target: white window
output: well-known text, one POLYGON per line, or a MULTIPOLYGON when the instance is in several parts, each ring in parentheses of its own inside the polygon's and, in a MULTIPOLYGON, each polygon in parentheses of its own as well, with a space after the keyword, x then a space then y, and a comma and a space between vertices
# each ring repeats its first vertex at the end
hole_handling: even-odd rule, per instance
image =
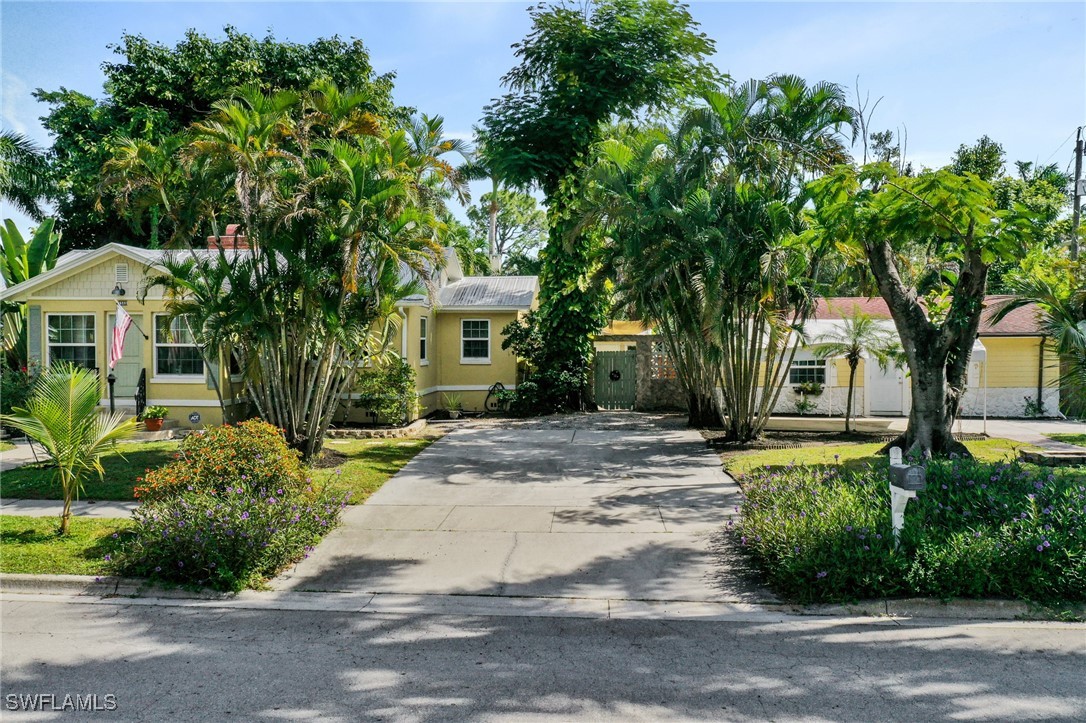
POLYGON ((155 376, 171 376, 204 377, 204 364, 198 347, 184 318, 173 318, 163 315, 155 315, 154 339, 155 376))
POLYGON ((424 316, 420 318, 420 331, 419 354, 420 363, 428 362, 428 318, 424 316))
POLYGON ((474 320, 466 319, 461 321, 461 364, 490 363, 490 320, 474 320))
POLYGON ((96 332, 95 316, 91 314, 47 314, 47 363, 51 365, 57 362, 69 362, 88 369, 96 369, 96 332))
POLYGON ((807 359, 808 360, 799 359, 794 360, 789 370, 789 384, 796 384, 813 383, 820 384, 825 384, 826 378, 826 365, 823 360, 807 359))

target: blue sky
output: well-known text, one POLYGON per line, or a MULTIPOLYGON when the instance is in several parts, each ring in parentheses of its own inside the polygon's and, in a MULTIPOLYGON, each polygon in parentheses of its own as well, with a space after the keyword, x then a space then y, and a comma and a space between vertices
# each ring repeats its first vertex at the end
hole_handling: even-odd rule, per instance
MULTIPOLYGON (((908 156, 920 165, 937 166, 946 163, 957 146, 987 134, 1003 144, 1010 160, 1070 163, 1074 128, 1086 122, 1086 3, 1078 3, 691 2, 691 13, 717 45, 715 64, 738 81, 782 71, 854 87, 882 100, 874 119, 875 128, 908 129, 908 156)), ((528 32, 527 2, 27 2, 3 0, 0 11, 3 126, 24 132, 45 145, 49 141, 37 118, 45 111, 30 95, 35 88, 55 89, 63 86, 97 96, 102 94, 101 62, 113 57, 108 48, 125 30, 173 45, 190 27, 215 37, 227 23, 259 36, 271 29, 278 38, 301 42, 335 34, 363 39, 379 72, 396 71, 396 101, 446 118, 446 129, 467 137, 486 103, 500 93, 500 76, 515 63, 510 46, 528 32)))

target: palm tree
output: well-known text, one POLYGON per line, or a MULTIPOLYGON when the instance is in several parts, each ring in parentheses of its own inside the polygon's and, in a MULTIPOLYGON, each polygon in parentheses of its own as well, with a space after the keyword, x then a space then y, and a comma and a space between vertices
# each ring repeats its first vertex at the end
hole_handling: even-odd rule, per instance
POLYGON ((858 311, 845 318, 840 328, 822 333, 813 340, 814 352, 819 359, 838 358, 845 358, 849 366, 849 378, 845 417, 845 433, 851 432, 851 420, 853 404, 856 372, 861 359, 867 356, 876 362, 884 370, 900 357, 899 345, 895 335, 888 329, 882 326, 871 315, 858 311))
POLYGON ((66 535, 69 530, 72 501, 82 492, 85 480, 91 472, 104 476, 100 458, 118 442, 132 435, 138 422, 133 418, 125 418, 122 412, 107 413, 98 410, 101 393, 97 372, 66 364, 59 364, 40 376, 28 401, 26 409, 16 408, 14 414, 0 417, 4 424, 21 430, 44 447, 56 467, 56 478, 60 484, 64 501, 59 534, 66 535))
POLYGON ((1082 266, 1072 266, 1069 276, 1072 282, 1058 281, 1038 274, 1025 278, 1016 278, 1010 283, 1015 296, 999 305, 993 315, 993 321, 997 322, 1016 309, 1036 304, 1042 333, 1052 344, 1063 363, 1059 381, 1062 390, 1067 392, 1065 401, 1067 412, 1077 416, 1086 414, 1086 277, 1082 266))
POLYGON ((25 214, 38 221, 42 220, 44 214, 40 202, 52 196, 55 190, 54 186, 49 176, 49 166, 44 152, 24 135, 6 130, 0 133, 0 197, 25 214))
MULTIPOLYGON (((171 202, 171 191, 179 189, 182 170, 178 152, 187 141, 182 134, 168 137, 157 145, 143 139, 119 138, 113 149, 113 157, 103 165, 100 188, 113 194, 115 207, 123 216, 131 213, 136 220, 144 213, 150 213, 150 248, 159 248, 159 235, 163 214, 170 220, 174 236, 187 238, 192 230, 182 226, 175 212, 175 202, 171 202)), ((100 194, 95 206, 99 210, 103 209, 102 198, 100 194)))

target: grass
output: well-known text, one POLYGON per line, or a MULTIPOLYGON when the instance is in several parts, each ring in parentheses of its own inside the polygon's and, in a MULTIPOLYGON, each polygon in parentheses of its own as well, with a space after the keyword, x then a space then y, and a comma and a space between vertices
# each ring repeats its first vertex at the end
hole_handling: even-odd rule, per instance
POLYGON ((385 482, 432 442, 428 439, 396 439, 390 440, 377 439, 373 440, 328 440, 325 448, 346 456, 347 460, 337 467, 317 470, 313 477, 318 480, 330 475, 335 488, 351 492, 350 504, 360 504, 380 488, 385 482))
POLYGON ((118 548, 131 524, 128 520, 72 517, 69 535, 62 537, 57 534, 59 523, 58 517, 38 517, 3 515, 0 519, 0 573, 97 575, 105 572, 106 563, 104 557, 118 548))
MULTIPOLYGON (((732 474, 743 475, 761 467, 786 467, 790 465, 831 465, 838 464, 845 469, 858 470, 866 467, 878 458, 878 452, 883 446, 883 442, 812 446, 787 449, 757 450, 723 454, 724 467, 732 474)), ((1016 458, 1019 449, 1033 449, 1032 445, 1001 438, 991 438, 983 440, 964 442, 978 461, 995 462, 1016 458)))
POLYGON ((0 440, 0 452, 9 451, 15 449, 16 445, 7 441, 0 440))
MULTIPOLYGON (((334 488, 352 491, 351 504, 360 504, 418 453, 430 444, 431 440, 412 439, 374 440, 330 440, 325 447, 348 458, 339 466, 315 470, 313 476, 316 481, 331 480, 334 488)), ((87 480, 83 499, 102 501, 133 501, 133 489, 145 472, 169 462, 179 446, 179 442, 170 441, 119 445, 117 454, 102 459, 106 480, 100 481, 96 476, 87 480)), ((53 478, 53 470, 43 465, 31 465, 4 472, 0 485, 0 497, 12 499, 60 499, 60 490, 53 478)))
POLYGON ((1086 447, 1086 434, 1058 433, 1044 435, 1053 440, 1075 445, 1086 447))
MULTIPOLYGON (((124 501, 133 500, 133 489, 146 470, 161 466, 170 460, 178 447, 178 441, 135 443, 118 445, 117 453, 101 458, 105 472, 104 481, 93 475, 86 480, 83 499, 99 501, 124 501)), ((6 499, 61 499, 60 485, 54 480, 54 470, 44 464, 32 464, 4 472, 0 484, 0 496, 6 499)))

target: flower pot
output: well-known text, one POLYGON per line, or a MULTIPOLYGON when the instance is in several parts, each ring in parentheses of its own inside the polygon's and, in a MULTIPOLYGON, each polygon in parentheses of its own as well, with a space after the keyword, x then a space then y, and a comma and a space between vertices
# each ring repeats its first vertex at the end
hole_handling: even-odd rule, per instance
POLYGON ((153 432, 161 431, 164 421, 162 418, 144 419, 144 423, 146 431, 153 432))
POLYGON ((448 410, 448 412, 450 419, 456 419, 460 418, 461 414, 460 410, 448 410))

